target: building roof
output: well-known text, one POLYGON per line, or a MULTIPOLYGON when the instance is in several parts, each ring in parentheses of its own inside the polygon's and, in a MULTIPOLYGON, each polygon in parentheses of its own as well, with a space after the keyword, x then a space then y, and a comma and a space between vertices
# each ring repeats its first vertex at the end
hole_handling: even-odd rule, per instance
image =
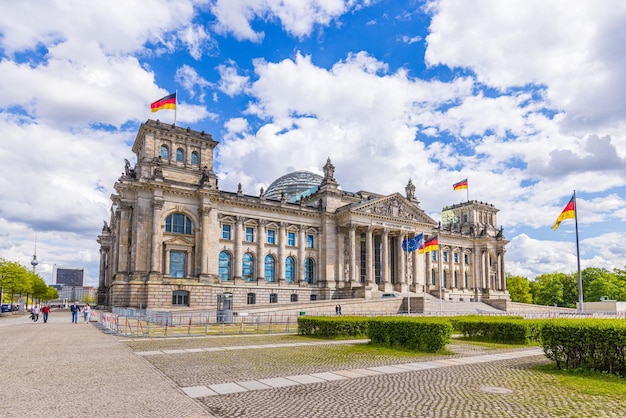
POLYGON ((266 199, 280 200, 283 193, 286 200, 289 200, 311 189, 319 186, 323 180, 323 176, 304 170, 298 170, 282 176, 277 179, 269 186, 265 192, 266 199))

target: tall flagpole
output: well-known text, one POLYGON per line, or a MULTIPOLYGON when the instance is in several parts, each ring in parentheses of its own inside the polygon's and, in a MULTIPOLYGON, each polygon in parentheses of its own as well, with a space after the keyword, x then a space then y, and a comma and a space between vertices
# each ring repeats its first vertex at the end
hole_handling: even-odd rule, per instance
POLYGON ((469 178, 466 178, 467 185, 466 192, 467 200, 469 203, 469 178))
POLYGON ((410 315, 410 289, 409 274, 408 256, 409 252, 408 233, 407 236, 407 244, 406 248, 407 248, 405 260, 405 272, 407 287, 407 304, 408 302, 407 311, 408 315, 410 315))
POLYGON ((575 225, 576 235, 576 246, 577 258, 578 280, 579 302, 579 312, 582 313, 584 312, 582 279, 581 272, 580 262, 579 241, 579 236, 577 215, 578 211, 577 206, 575 189, 573 194, 574 204, 575 225))
POLYGON ((175 112, 174 125, 176 124, 176 120, 178 104, 177 99, 177 88, 175 91, 175 109, 174 107, 175 112))
POLYGON ((439 272, 438 277, 439 275, 439 288, 440 310, 440 314, 441 316, 443 310, 442 297, 442 289, 443 267, 441 257, 441 253, 439 245, 439 234, 437 234, 437 243, 438 247, 437 252, 438 268, 439 272))

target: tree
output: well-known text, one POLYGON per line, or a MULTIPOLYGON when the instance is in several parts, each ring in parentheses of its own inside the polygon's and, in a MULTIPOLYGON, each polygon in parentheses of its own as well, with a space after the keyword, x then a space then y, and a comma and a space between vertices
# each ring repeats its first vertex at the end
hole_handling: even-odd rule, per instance
POLYGON ((564 273, 552 273, 550 274, 543 274, 535 278, 534 284, 531 288, 533 292, 533 300, 535 304, 555 306, 562 302, 563 298, 563 286, 562 282, 564 273))
POLYGON ((587 268, 581 272, 583 278, 586 278, 587 283, 589 283, 586 288, 586 293, 584 293, 584 300, 590 302, 603 300, 601 298, 606 298, 610 300, 617 300, 620 292, 618 279, 615 274, 612 273, 605 269, 591 268, 587 268))
POLYGON ((524 277, 518 276, 508 276, 506 280, 507 285, 507 289, 510 295, 513 302, 526 303, 532 303, 533 301, 532 295, 530 291, 530 284, 528 279, 524 277))

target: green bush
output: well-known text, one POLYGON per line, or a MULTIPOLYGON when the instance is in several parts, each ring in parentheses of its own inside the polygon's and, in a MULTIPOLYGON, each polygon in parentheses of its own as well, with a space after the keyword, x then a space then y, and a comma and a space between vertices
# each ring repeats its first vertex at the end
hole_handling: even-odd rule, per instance
POLYGON ((441 352, 450 341, 453 329, 451 322, 446 318, 425 318, 403 317, 386 317, 382 318, 371 318, 369 322, 368 335, 372 344, 424 352, 441 352))
POLYGON ((544 321, 538 320, 525 320, 520 317, 458 317, 454 319, 453 323, 456 330, 470 339, 499 343, 512 344, 528 344, 540 341, 540 330, 544 321))
POLYGON ((344 337, 365 338, 367 335, 368 322, 369 318, 362 317, 339 316, 341 317, 298 317, 298 335, 316 336, 326 338, 340 338, 344 337))

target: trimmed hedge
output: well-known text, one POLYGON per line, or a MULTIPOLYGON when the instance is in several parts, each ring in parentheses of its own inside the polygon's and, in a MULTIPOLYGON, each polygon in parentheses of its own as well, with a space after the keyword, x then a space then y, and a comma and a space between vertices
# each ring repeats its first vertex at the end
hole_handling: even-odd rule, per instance
POLYGON ((543 349, 547 357, 556 362, 557 368, 573 369, 580 368, 588 370, 604 372, 626 376, 626 321, 618 319, 562 319, 547 321, 541 329, 541 336, 543 344, 543 349))
POLYGON ((510 317, 473 317, 457 317, 452 320, 455 329, 466 337, 476 340, 509 344, 529 344, 535 342, 539 342, 541 337, 541 327, 545 320, 525 320, 520 318, 510 317))
POLYGON ((369 318, 365 317, 352 317, 348 316, 332 317, 305 317, 298 317, 298 335, 316 336, 326 338, 338 338, 343 337, 366 338, 368 328, 369 318))
POLYGON ((373 344, 424 352, 438 352, 444 349, 446 345, 450 342, 453 328, 448 318, 425 318, 403 317, 383 317, 381 318, 370 318, 368 336, 373 344))

